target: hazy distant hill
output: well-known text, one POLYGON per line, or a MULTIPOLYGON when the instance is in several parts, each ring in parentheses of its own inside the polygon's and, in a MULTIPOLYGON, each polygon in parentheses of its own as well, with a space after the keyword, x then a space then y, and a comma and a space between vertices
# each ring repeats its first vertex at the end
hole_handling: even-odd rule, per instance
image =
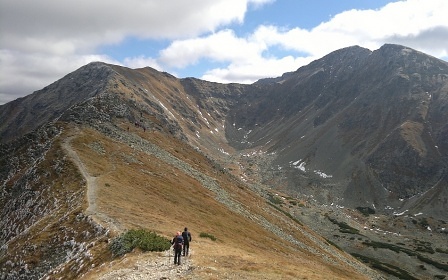
POLYGON ((24 279, 36 279, 52 274, 56 277, 94 279, 108 270, 99 266, 113 261, 106 244, 110 238, 127 229, 141 227, 168 236, 187 225, 194 231, 216 234, 218 242, 200 239, 194 246, 197 253, 183 275, 187 279, 212 279, 213 273, 233 279, 259 279, 261 274, 268 279, 330 279, 379 279, 379 275, 329 243, 334 242, 359 258, 368 256, 382 263, 362 260, 390 275, 406 275, 400 268, 419 278, 444 273, 443 259, 448 248, 434 247, 444 243, 448 204, 448 63, 402 46, 386 45, 374 52, 357 46, 339 50, 281 77, 261 80, 251 85, 213 83, 193 78, 181 79, 149 68, 133 69, 98 62, 89 64, 35 93, 0 106, 0 163, 1 199, 0 278, 13 279, 19 275, 24 279), (394 258, 391 254, 371 249, 371 241, 379 242, 375 233, 363 232, 368 226, 397 229, 388 242, 402 243, 401 252, 419 251, 422 245, 402 242, 399 231, 409 233, 408 239, 428 241, 430 227, 433 244, 411 258, 389 266, 383 264, 394 258), (377 220, 357 212, 356 208, 381 215, 377 220), (344 225, 343 236, 334 234, 334 225, 344 225), (426 270, 415 269, 423 263, 426 270), (431 261, 438 264, 427 267, 431 261))

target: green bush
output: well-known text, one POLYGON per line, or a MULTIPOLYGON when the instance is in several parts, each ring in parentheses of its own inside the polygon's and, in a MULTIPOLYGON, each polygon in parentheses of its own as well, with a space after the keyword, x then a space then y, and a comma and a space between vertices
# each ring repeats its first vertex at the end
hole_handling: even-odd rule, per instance
POLYGON ((109 248, 112 252, 114 256, 120 256, 132 251, 134 248, 138 248, 144 251, 163 251, 168 250, 171 246, 170 240, 164 237, 160 236, 153 232, 149 232, 140 228, 139 230, 130 230, 120 235, 112 240, 109 246, 109 248))
POLYGON ((446 249, 436 248, 436 250, 434 251, 441 253, 448 254, 448 250, 446 249))
POLYGON ((208 238, 212 240, 212 241, 216 241, 217 238, 211 234, 202 232, 199 234, 199 237, 204 238, 208 238))
POLYGON ((355 208, 365 216, 368 216, 372 214, 375 214, 375 210, 369 207, 357 207, 355 208))
MULTIPOLYGON (((302 225, 302 224, 299 220, 294 217, 289 213, 285 211, 276 205, 268 202, 269 204, 270 205, 280 212, 287 216, 287 217, 291 219, 295 222, 300 225, 302 225)), ((302 214, 303 216, 303 213, 302 214)))
POLYGON ((443 270, 448 271, 448 265, 446 264, 440 263, 436 261, 430 259, 421 255, 417 255, 417 258, 422 261, 428 264, 430 264, 438 268, 443 270))
POLYGON ((343 252, 345 251, 341 248, 335 243, 330 240, 326 239, 324 239, 328 242, 327 243, 333 246, 339 250, 343 252))
POLYGON ((277 196, 270 194, 269 195, 268 199, 272 204, 276 204, 278 205, 283 204, 283 200, 278 196, 277 196))
POLYGON ((420 224, 422 228, 426 228, 430 225, 429 224, 426 218, 422 218, 420 221, 420 224))
POLYGON ((387 263, 384 263, 372 258, 355 253, 351 253, 351 255, 360 260, 364 263, 368 264, 373 268, 380 270, 394 276, 398 277, 400 279, 411 280, 415 280, 419 279, 411 275, 406 271, 400 268, 387 263))
POLYGON ((359 234, 359 230, 354 228, 350 226, 346 223, 344 222, 340 222, 335 219, 332 218, 327 215, 327 218, 333 223, 339 226, 339 230, 341 233, 358 234, 359 234))
POLYGON ((417 254, 416 253, 403 247, 392 244, 374 241, 367 241, 362 243, 362 244, 375 248, 375 249, 378 248, 388 249, 397 253, 403 252, 410 256, 414 256, 417 254))

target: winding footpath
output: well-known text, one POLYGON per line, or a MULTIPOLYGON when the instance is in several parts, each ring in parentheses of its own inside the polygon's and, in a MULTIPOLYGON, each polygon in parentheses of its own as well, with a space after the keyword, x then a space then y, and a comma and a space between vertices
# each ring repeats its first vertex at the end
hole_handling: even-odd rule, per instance
MULTIPOLYGON (((124 268, 110 271, 102 275, 99 280, 114 280, 118 279, 125 280, 150 279, 175 279, 180 278, 185 279, 185 276, 190 273, 192 269, 191 262, 188 258, 184 258, 183 264, 179 266, 172 264, 172 253, 168 250, 156 256, 148 256, 139 260, 129 268, 124 268)), ((88 206, 85 211, 86 215, 91 216, 94 222, 98 223, 104 227, 116 232, 122 232, 124 229, 110 217, 103 213, 97 211, 97 177, 90 175, 85 166, 76 152, 70 144, 75 135, 66 138, 62 143, 62 147, 73 162, 77 167, 84 178, 86 182, 86 195, 88 206)))
POLYGON ((117 232, 122 232, 123 230, 114 220, 105 214, 98 211, 97 206, 97 191, 98 187, 96 181, 96 177, 90 175, 85 166, 74 149, 72 147, 70 143, 75 136, 70 136, 63 140, 62 146, 65 151, 69 157, 77 167, 86 181, 86 195, 88 206, 85 211, 86 215, 91 216, 94 221, 104 227, 117 232))
MULTIPOLYGON (((323 254, 311 249, 266 220, 259 216, 249 212, 237 201, 233 200, 229 194, 224 190, 211 178, 200 173, 189 165, 157 147, 141 139, 133 136, 138 139, 130 139, 129 143, 135 144, 135 148, 144 152, 155 156, 161 160, 167 163, 180 168, 187 174, 196 179, 206 188, 215 193, 215 199, 228 207, 235 212, 258 222, 261 226, 287 241, 296 244, 312 253, 320 256, 329 263, 335 262, 323 254)), ((103 280, 122 279, 120 280, 149 279, 175 279, 179 278, 186 279, 193 277, 192 273, 193 269, 201 269, 198 267, 193 267, 192 260, 186 258, 182 265, 178 266, 173 264, 170 255, 170 249, 154 256, 150 254, 143 256, 129 266, 115 270, 107 272, 97 279, 103 280)), ((106 228, 118 233, 124 230, 120 225, 107 215, 98 211, 97 204, 97 178, 90 175, 85 166, 76 152, 69 143, 76 135, 65 138, 62 145, 70 158, 75 164, 85 179, 87 188, 86 193, 88 204, 86 211, 87 215, 91 216, 94 221, 106 228)), ((327 245, 306 232, 301 230, 302 232, 320 248, 336 257, 370 279, 384 279, 377 273, 368 267, 355 262, 336 252, 332 247, 327 245)), ((126 260, 126 257, 119 262, 126 260)))

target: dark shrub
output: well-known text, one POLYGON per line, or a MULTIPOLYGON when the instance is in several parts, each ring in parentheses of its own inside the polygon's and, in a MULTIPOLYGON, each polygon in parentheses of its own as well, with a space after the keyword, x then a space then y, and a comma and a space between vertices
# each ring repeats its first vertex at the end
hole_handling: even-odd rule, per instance
POLYGON ((144 251, 163 251, 168 250, 171 246, 170 242, 167 238, 160 236, 153 232, 149 232, 140 228, 139 230, 130 230, 120 235, 112 240, 109 246, 109 248, 112 252, 114 256, 120 256, 132 251, 134 248, 138 248, 144 251))

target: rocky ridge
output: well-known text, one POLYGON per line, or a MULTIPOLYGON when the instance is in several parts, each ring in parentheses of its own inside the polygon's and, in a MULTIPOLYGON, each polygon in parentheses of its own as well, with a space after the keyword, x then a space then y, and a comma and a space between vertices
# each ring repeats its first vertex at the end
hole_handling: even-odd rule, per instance
MULTIPOLYGON (((446 139, 447 64, 402 46, 387 45, 374 52, 358 47, 343 49, 276 79, 270 79, 251 85, 224 85, 192 79, 177 79, 171 75, 146 68, 133 70, 101 63, 92 63, 29 97, 0 107, 0 114, 6 120, 0 128, 1 137, 2 219, 2 250, 0 261, 6 265, 1 277, 9 277, 25 271, 28 275, 41 276, 48 272, 69 277, 84 275, 110 257, 103 253, 109 236, 138 223, 162 231, 174 230, 156 215, 143 221, 137 218, 140 209, 130 206, 135 217, 122 217, 107 205, 125 206, 111 191, 120 192, 120 187, 133 188, 142 185, 141 196, 147 195, 146 187, 157 193, 170 185, 178 186, 181 178, 211 198, 228 211, 274 236, 284 244, 292 244, 311 259, 342 270, 347 269, 376 280, 380 276, 328 244, 332 242, 361 258, 386 262, 392 257, 384 248, 378 252, 368 249, 374 244, 396 249, 396 243, 400 243, 400 255, 416 251, 403 265, 383 267, 390 275, 401 275, 400 266, 415 276, 441 275, 443 271, 447 187, 446 174, 446 139), (269 203, 252 205, 246 198, 249 190, 269 203), (36 264, 38 254, 59 256, 66 253, 66 257, 36 264), (375 215, 365 218, 347 207, 372 210, 375 215), (13 142, 13 137, 35 129, 50 120, 54 122, 13 142), (47 235, 55 226, 57 219, 64 222, 60 228, 63 235, 47 235), (90 178, 98 185, 97 198, 88 193, 90 178), (399 233, 390 229, 398 224, 405 239, 419 242, 403 242, 399 233), (327 239, 322 240, 299 223, 308 225, 327 239), (58 244, 58 240, 66 241, 54 251, 47 250, 49 244, 58 244), (31 249, 25 252, 16 249, 25 240, 31 249), (379 232, 392 234, 387 242, 375 235, 379 232), (84 168, 66 156, 76 153, 84 168), (335 226, 350 225, 340 234, 334 234, 335 226), (99 200, 94 208, 89 200, 93 197, 99 200), (41 121, 31 122, 29 117, 37 115, 41 121), (370 235, 373 226, 381 230, 370 235), (52 226, 41 228, 43 221, 52 226), (126 169, 126 176, 117 176, 126 169), (437 243, 428 246, 428 239, 437 243), (41 240, 38 246, 31 240, 41 240), (172 171, 167 173, 156 166, 172 171)), ((165 268, 147 263, 143 274, 137 271, 135 277, 165 268)), ((184 271, 196 270, 209 273, 209 269, 197 263, 184 271)), ((162 210, 146 204, 146 211, 157 213, 162 210)), ((177 199, 164 197, 167 204, 177 199)), ((205 226, 196 221, 197 228, 205 226)))
MULTIPOLYGON (((84 113, 80 114, 87 117, 88 120, 97 119, 96 123, 90 123, 90 125, 108 137, 131 147, 146 154, 151 155, 163 162, 176 167, 181 171, 191 177, 196 179, 203 187, 211 191, 214 195, 214 199, 236 214, 247 218, 263 227, 288 243, 294 244, 304 250, 316 255, 330 263, 335 263, 334 257, 352 267, 364 275, 369 275, 369 279, 382 279, 382 277, 356 262, 348 259, 332 246, 309 233, 290 221, 282 215, 276 215, 276 219, 282 220, 289 226, 287 231, 273 224, 263 217, 247 210, 247 207, 236 200, 224 189, 217 183, 216 179, 200 172, 187 163, 179 159, 168 152, 142 138, 137 135, 128 133, 95 116, 84 113), (293 229, 300 232, 320 248, 316 250, 287 233, 293 229), (321 253, 322 250, 327 253, 321 253), (331 259, 328 255, 332 255, 331 259)), ((125 279, 139 279, 150 273, 152 276, 166 273, 173 274, 173 271, 168 270, 164 265, 163 257, 154 262, 148 262, 135 271, 131 272, 127 269, 109 274, 115 276, 122 273, 127 275, 125 279)), ((175 270, 177 274, 187 273, 192 267, 183 265, 185 266, 180 270, 175 270)), ((267 196, 267 194, 257 187, 252 187, 262 196, 267 196)), ((263 211, 270 213, 272 210, 267 206, 263 211)))

